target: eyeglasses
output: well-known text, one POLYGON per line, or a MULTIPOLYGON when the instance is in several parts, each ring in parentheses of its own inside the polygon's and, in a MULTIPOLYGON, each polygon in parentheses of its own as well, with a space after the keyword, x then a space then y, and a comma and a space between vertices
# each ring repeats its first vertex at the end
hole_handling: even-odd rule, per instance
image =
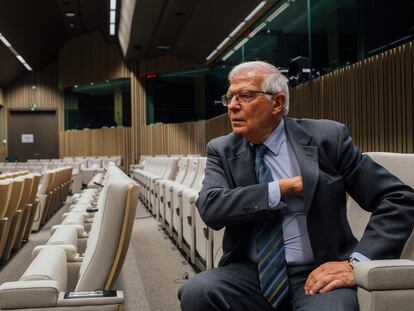
POLYGON ((225 94, 221 97, 222 103, 223 106, 228 107, 228 106, 233 98, 235 96, 238 103, 243 104, 250 102, 254 99, 260 94, 272 95, 276 95, 274 93, 259 91, 240 91, 242 92, 233 93, 229 93, 225 94))

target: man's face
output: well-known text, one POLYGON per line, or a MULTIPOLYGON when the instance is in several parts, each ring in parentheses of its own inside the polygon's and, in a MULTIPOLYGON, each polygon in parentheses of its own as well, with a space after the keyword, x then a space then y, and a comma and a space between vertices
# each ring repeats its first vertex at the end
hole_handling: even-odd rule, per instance
MULTIPOLYGON (((267 138, 276 127, 282 117, 282 112, 275 107, 276 103, 274 99, 275 94, 270 101, 264 94, 259 93, 255 93, 255 97, 251 101, 243 103, 237 100, 237 96, 233 96, 228 105, 228 113, 234 133, 243 137, 252 143, 261 143, 267 138)), ((240 73, 233 78, 227 93, 238 93, 244 91, 262 91, 261 86, 263 74, 250 72, 248 73, 240 73)))

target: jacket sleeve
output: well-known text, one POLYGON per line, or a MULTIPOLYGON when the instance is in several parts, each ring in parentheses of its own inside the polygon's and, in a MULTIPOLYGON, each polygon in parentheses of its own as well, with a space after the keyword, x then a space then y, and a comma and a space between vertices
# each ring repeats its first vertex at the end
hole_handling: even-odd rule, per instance
POLYGON ((199 197, 196 203, 201 217, 206 224, 213 229, 218 230, 228 225, 259 221, 266 219, 274 215, 275 211, 268 207, 268 188, 267 184, 257 184, 233 187, 229 169, 224 156, 221 157, 210 142, 207 146, 207 160, 205 176, 202 188, 199 194, 199 197))
POLYGON ((400 180, 374 161, 367 155, 362 155, 353 143, 346 127, 342 126, 340 132, 337 150, 337 165, 344 180, 346 189, 348 193, 363 209, 372 213, 369 222, 361 239, 354 251, 362 254, 372 259, 380 259, 399 258, 405 243, 412 231, 414 222, 414 194, 413 189, 402 182, 400 180))

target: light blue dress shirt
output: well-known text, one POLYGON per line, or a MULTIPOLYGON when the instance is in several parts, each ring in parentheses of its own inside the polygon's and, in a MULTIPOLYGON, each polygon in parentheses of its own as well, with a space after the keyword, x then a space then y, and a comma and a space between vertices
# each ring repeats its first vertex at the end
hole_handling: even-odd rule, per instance
MULTIPOLYGON (((273 181, 268 184, 268 203, 270 208, 280 209, 280 213, 282 218, 282 223, 286 261, 288 265, 301 265, 312 264, 314 260, 313 254, 307 229, 307 213, 304 204, 303 197, 297 196, 285 196, 283 203, 281 199, 280 189, 278 180, 302 175, 295 155, 286 138, 284 122, 283 118, 279 125, 263 143, 268 148, 264 156, 264 160, 272 173, 273 181)), ((250 260, 256 263, 257 252, 254 234, 249 243, 247 252, 250 260)), ((358 253, 353 253, 352 257, 356 258, 360 261, 370 260, 363 255, 358 253)))

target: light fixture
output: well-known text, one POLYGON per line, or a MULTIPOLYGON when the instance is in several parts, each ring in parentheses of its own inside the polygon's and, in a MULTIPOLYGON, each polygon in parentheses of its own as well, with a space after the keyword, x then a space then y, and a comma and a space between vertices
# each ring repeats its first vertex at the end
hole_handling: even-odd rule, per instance
POLYGON ((114 36, 116 31, 115 27, 116 21, 116 6, 117 8, 116 0, 110 0, 110 4, 109 19, 110 23, 109 24, 109 34, 112 36, 114 36))
POLYGON ((251 32, 248 36, 250 38, 251 38, 255 35, 268 24, 264 22, 265 23, 262 23, 251 32))
POLYGON ((110 24, 110 31, 109 31, 111 36, 115 35, 115 25, 114 24, 110 24))
POLYGON ((110 13, 110 23, 113 24, 115 23, 116 16, 116 12, 115 10, 111 10, 110 13))
POLYGON ((29 64, 26 62, 22 56, 18 54, 11 44, 5 37, 1 32, 0 34, 0 41, 2 41, 5 46, 9 49, 28 71, 33 71, 29 64))
POLYGON ((0 33, 0 39, 4 44, 6 47, 10 48, 11 46, 11 45, 7 39, 0 33))
POLYGON ((66 12, 65 15, 66 17, 70 17, 71 18, 75 17, 76 14, 73 12, 66 12))
POLYGON ((246 22, 250 20, 250 19, 254 17, 253 16, 257 14, 257 12, 263 8, 265 6, 266 2, 267 1, 263 1, 246 17, 245 20, 246 22))
POLYGON ((266 22, 269 23, 275 18, 279 15, 285 10, 287 9, 287 8, 290 4, 287 2, 286 2, 280 6, 277 10, 266 19, 266 22))
POLYGON ((262 1, 254 8, 238 26, 220 43, 206 58, 207 62, 208 61, 222 49, 230 40, 232 38, 236 36, 244 26, 246 26, 248 21, 250 20, 266 5, 267 1, 262 1))
POLYGON ((110 0, 110 10, 116 10, 116 0, 110 0))
POLYGON ((225 61, 236 51, 233 49, 231 50, 225 55, 224 56, 222 59, 224 61, 225 61))
POLYGON ((249 38, 245 38, 239 42, 234 48, 235 52, 236 51, 242 46, 249 40, 249 38))

